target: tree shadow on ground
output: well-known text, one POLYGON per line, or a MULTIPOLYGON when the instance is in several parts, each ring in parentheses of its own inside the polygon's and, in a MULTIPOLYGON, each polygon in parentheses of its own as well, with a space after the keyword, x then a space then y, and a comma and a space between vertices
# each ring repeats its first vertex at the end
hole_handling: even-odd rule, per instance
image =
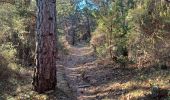
MULTIPOLYGON (((130 99, 135 100, 151 100, 153 99, 150 94, 151 94, 151 88, 150 84, 161 84, 161 86, 168 86, 169 83, 168 78, 170 75, 170 68, 166 70, 161 70, 160 68, 151 66, 149 67, 141 68, 141 69, 133 67, 126 68, 122 68, 118 67, 116 68, 113 66, 108 67, 108 65, 104 66, 99 66, 91 68, 92 69, 85 70, 85 74, 82 79, 92 85, 93 88, 89 88, 90 91, 83 92, 88 96, 92 95, 96 95, 96 97, 102 99, 106 98, 113 99, 127 98, 129 96, 130 99), (132 95, 144 95, 135 97, 131 96, 132 95)), ((163 97, 162 100, 167 97, 163 97)))
MULTIPOLYGON (((70 97, 70 96, 60 89, 58 88, 57 87, 55 91, 49 93, 39 94, 37 92, 33 91, 31 81, 32 83, 32 78, 31 73, 25 73, 27 74, 20 73, 17 71, 11 69, 7 67, 2 76, 2 72, 0 75, 0 100, 7 100, 11 98, 15 99, 24 100, 75 100, 70 97)), ((30 70, 29 68, 28 70, 30 70)))
POLYGON ((20 87, 28 84, 31 83, 30 80, 29 76, 32 74, 28 73, 21 73, 17 70, 12 69, 9 67, 5 66, 1 66, 2 69, 0 70, 4 70, 0 73, 0 99, 5 100, 10 98, 11 97, 15 97, 20 90, 16 90, 20 87))
POLYGON ((58 88, 56 88, 56 90, 48 93, 42 94, 47 96, 49 100, 72 100, 69 95, 65 93, 65 92, 58 88))

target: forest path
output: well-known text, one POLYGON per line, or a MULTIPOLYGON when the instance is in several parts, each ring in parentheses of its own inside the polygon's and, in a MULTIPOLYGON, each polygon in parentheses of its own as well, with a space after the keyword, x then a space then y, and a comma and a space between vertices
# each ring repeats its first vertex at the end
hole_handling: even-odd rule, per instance
POLYGON ((89 96, 86 96, 89 94, 85 94, 86 89, 92 86, 89 83, 84 81, 82 77, 83 74, 81 70, 82 70, 87 67, 84 65, 92 63, 96 60, 95 54, 94 56, 93 49, 91 47, 81 43, 76 46, 71 46, 67 44, 65 44, 65 48, 66 47, 68 51, 68 55, 65 58, 64 62, 66 77, 70 87, 73 91, 73 94, 74 92, 76 98, 78 99, 76 100, 91 100, 91 99, 94 100, 94 97, 93 99, 89 96))
MULTIPOLYGON (((89 46, 84 43, 79 44, 75 46, 71 46, 65 42, 64 41, 64 46, 68 51, 68 55, 65 55, 64 58, 63 63, 66 79, 69 86, 70 87, 75 98, 71 100, 154 100, 151 95, 151 90, 150 86, 151 80, 154 84, 154 80, 160 78, 159 80, 161 80, 164 76, 169 76, 169 71, 164 71, 159 69, 155 69, 151 67, 146 67, 141 70, 132 66, 127 66, 129 67, 124 68, 120 66, 116 63, 112 62, 110 58, 98 59, 95 55, 92 47, 89 46)), ((166 81, 170 79, 164 79, 164 81, 165 85, 163 86, 169 87, 169 81, 167 84, 166 81)), ((163 99, 158 99, 161 100, 165 100, 163 99)))

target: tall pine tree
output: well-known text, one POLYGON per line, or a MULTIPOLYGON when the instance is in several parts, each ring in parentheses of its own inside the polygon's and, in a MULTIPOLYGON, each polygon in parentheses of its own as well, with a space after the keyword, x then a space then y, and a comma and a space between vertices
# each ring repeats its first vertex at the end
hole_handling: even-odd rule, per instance
POLYGON ((56 85, 56 53, 57 55, 56 45, 57 41, 56 36, 57 38, 56 31, 56 0, 37 0, 37 21, 36 40, 36 67, 34 71, 33 84, 34 90, 40 93, 51 90, 54 90, 56 85))

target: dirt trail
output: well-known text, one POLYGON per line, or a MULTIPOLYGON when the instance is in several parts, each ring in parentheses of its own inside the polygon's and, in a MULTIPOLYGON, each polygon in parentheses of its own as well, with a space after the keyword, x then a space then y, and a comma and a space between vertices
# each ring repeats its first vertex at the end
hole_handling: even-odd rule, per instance
POLYGON ((69 56, 68 56, 65 64, 66 68, 66 74, 67 72, 66 76, 68 77, 68 80, 70 84, 70 86, 73 90, 78 100, 84 100, 83 96, 84 96, 83 92, 86 88, 90 86, 91 85, 83 81, 81 74, 80 69, 83 69, 83 65, 91 62, 96 59, 93 57, 95 56, 91 55, 90 51, 91 49, 87 47, 77 48, 75 47, 71 48, 70 48, 70 52, 69 56))
MULTIPOLYGON (((120 80, 117 79, 117 75, 122 74, 121 70, 115 70, 114 66, 112 63, 111 66, 107 65, 111 62, 107 58, 102 60, 103 59, 97 59, 97 58, 94 53, 93 48, 87 45, 82 43, 75 46, 71 46, 65 41, 63 41, 64 46, 68 51, 67 55, 65 55, 61 58, 63 58, 62 65, 64 68, 64 75, 66 82, 71 90, 73 98, 72 100, 102 100, 106 99, 111 100, 120 100, 117 98, 126 92, 120 88, 120 84, 116 81, 125 81, 125 79, 124 78, 120 78, 120 80)), ((65 87, 66 88, 67 88, 66 84, 65 87)), ((125 100, 127 99, 123 99, 121 100, 125 100)))
MULTIPOLYGON (((77 100, 91 100, 91 98, 91 97, 86 95, 84 91, 86 91, 87 88, 91 87, 91 85, 83 80, 82 78, 82 74, 81 69, 84 69, 85 66, 83 65, 90 63, 91 63, 96 60, 96 57, 94 56, 93 49, 91 47, 83 45, 84 44, 80 44, 76 46, 71 46, 67 44, 65 44, 67 49, 68 49, 68 54, 69 55, 65 56, 64 60, 65 72, 67 74, 65 74, 70 87, 71 88, 72 88, 74 95, 75 96, 77 100)), ((94 98, 92 99, 93 100, 94 100, 94 98)))

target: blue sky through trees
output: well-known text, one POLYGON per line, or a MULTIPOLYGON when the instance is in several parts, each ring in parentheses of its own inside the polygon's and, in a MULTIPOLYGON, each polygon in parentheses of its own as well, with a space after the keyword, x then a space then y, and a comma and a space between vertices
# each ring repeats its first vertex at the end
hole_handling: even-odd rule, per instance
POLYGON ((76 5, 76 9, 79 10, 83 10, 84 8, 88 8, 90 10, 97 10, 99 7, 94 3, 90 0, 82 0, 76 5))

